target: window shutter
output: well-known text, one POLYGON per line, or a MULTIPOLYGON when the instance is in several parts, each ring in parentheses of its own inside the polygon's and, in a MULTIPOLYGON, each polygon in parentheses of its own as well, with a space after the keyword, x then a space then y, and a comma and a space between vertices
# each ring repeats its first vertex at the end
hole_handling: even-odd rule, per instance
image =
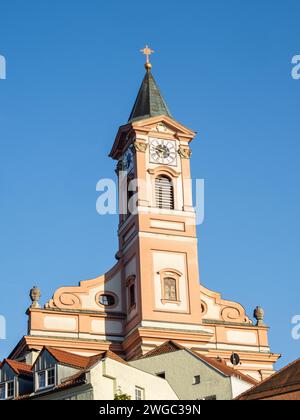
POLYGON ((165 176, 158 176, 155 181, 155 191, 156 205, 158 208, 167 209, 174 209, 174 192, 172 180, 165 176))

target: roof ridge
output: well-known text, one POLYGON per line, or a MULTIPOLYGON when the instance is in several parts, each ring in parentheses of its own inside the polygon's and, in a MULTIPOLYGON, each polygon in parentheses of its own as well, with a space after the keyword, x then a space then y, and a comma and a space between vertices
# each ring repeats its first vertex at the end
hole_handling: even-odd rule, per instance
POLYGON ((109 350, 105 351, 105 356, 112 359, 124 364, 128 365, 127 361, 122 358, 119 355, 108 349, 109 350))
POLYGON ((42 350, 42 351, 46 350, 55 358, 57 362, 68 365, 76 367, 80 369, 85 369, 92 366, 92 362, 98 357, 99 357, 104 353, 100 353, 92 356, 85 356, 71 352, 66 351, 58 348, 47 346, 45 346, 42 350), (58 356, 62 356, 67 358, 69 357, 74 359, 72 361, 64 360, 63 360, 58 356))
POLYGON ((118 355, 109 349, 96 354, 91 356, 87 356, 79 355, 75 353, 65 351, 58 348, 51 347, 45 346, 43 349, 47 350, 58 362, 78 367, 84 370, 87 370, 93 367, 97 362, 101 360, 105 357, 108 357, 117 361, 121 363, 127 364, 127 362, 118 355), (66 361, 59 360, 59 353, 65 357, 74 357, 78 361, 82 363, 74 363, 66 361))
POLYGON ((219 370, 220 371, 225 374, 225 375, 238 377, 243 380, 251 383, 254 385, 258 384, 256 380, 250 376, 245 374, 244 373, 229 366, 227 364, 223 364, 216 359, 210 357, 196 352, 195 350, 189 349, 185 349, 189 352, 199 358, 203 361, 207 363, 212 367, 219 370))
POLYGON ((203 361, 203 362, 209 364, 213 368, 218 370, 222 373, 227 376, 232 376, 239 377, 240 379, 252 384, 254 385, 258 384, 256 380, 250 376, 243 373, 242 372, 231 367, 226 364, 222 364, 215 359, 211 357, 198 353, 194 350, 185 347, 173 340, 169 340, 151 350, 147 353, 138 359, 139 360, 157 356, 164 353, 165 354, 178 350, 184 350, 203 361), (168 346, 173 346, 173 349, 169 348, 168 350, 168 346))
POLYGON ((155 357, 153 356, 159 355, 159 351, 165 347, 166 347, 169 345, 174 346, 175 350, 164 351, 167 353, 178 350, 182 350, 186 348, 182 346, 175 341, 171 340, 168 340, 164 342, 161 345, 157 346, 148 352, 144 355, 138 358, 138 360, 150 357, 155 357))

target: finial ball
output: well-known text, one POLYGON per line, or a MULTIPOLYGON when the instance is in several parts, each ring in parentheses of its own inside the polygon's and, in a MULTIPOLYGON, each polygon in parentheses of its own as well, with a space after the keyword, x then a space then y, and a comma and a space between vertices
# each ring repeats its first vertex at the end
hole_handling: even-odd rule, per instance
POLYGON ((149 62, 148 61, 145 65, 145 69, 148 71, 150 71, 152 68, 152 64, 149 62))

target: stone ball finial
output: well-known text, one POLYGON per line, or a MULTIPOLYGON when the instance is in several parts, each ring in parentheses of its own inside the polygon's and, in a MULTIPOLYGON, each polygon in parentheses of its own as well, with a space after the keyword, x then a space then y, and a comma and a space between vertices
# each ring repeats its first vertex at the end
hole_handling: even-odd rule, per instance
POLYGON ((254 311, 254 317, 257 321, 256 326, 265 326, 264 321, 264 309, 259 306, 257 306, 254 311))
POLYGON ((40 306, 38 302, 41 296, 41 292, 39 288, 37 286, 33 286, 33 287, 30 291, 30 298, 32 302, 30 308, 40 308, 40 306))

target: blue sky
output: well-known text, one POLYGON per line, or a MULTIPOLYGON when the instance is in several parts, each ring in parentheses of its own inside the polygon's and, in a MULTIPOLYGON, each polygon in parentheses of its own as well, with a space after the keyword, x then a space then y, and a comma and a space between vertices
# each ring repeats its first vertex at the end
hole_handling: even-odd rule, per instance
POLYGON ((117 244, 117 216, 98 216, 95 209, 97 196, 96 184, 99 179, 113 176, 114 164, 107 156, 119 125, 126 122, 144 74, 143 59, 138 50, 148 42, 156 51, 153 61, 153 73, 175 118, 199 133, 193 144, 192 172, 194 178, 205 178, 205 223, 198 228, 201 280, 206 286, 242 303, 251 317, 255 305, 263 305, 270 330, 271 349, 284 355, 278 366, 299 357, 299 342, 291 338, 291 317, 300 313, 299 296, 300 263, 299 119, 300 82, 291 78, 291 58, 300 52, 299 1, 274 2, 270 0, 242 2, 238 0, 218 1, 116 1, 2 0, 0 7, 0 53, 7 59, 7 80, 0 80, 0 279, 1 283, 0 312, 7 320, 7 340, 0 341, 0 357, 6 356, 26 331, 29 288, 36 284, 41 288, 43 304, 60 285, 71 285, 103 273, 113 265, 117 244))

